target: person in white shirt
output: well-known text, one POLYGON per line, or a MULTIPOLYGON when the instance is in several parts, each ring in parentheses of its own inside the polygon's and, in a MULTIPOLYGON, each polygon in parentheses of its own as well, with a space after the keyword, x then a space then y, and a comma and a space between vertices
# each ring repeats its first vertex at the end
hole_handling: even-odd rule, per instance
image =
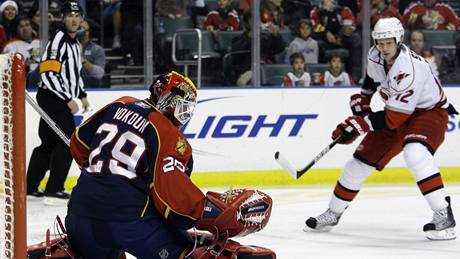
MULTIPOLYGON (((441 174, 434 162, 434 154, 443 141, 447 126, 448 114, 458 114, 454 107, 449 103, 438 79, 433 73, 426 61, 403 44, 404 28, 396 17, 378 19, 372 34, 375 43, 368 53, 367 74, 360 94, 351 95, 350 107, 354 115, 349 117, 333 131, 332 138, 337 140, 339 144, 351 144, 359 135, 365 135, 352 157, 347 163, 336 185, 327 210, 318 216, 307 219, 305 230, 328 231, 339 222, 340 217, 356 196, 365 180, 375 170, 383 170, 393 157, 402 152, 407 167, 413 175, 422 194, 433 212, 432 221, 424 225, 423 230, 429 240, 449 240, 457 238, 454 229, 456 225, 450 203, 450 197, 446 196, 441 174), (385 105, 383 110, 375 112, 370 108, 371 96, 378 91, 385 105)), ((387 217, 397 228, 398 224, 397 210, 387 217)))
POLYGON ((352 80, 347 72, 343 71, 343 64, 342 57, 338 55, 334 55, 330 57, 329 66, 329 70, 325 71, 324 78, 324 85, 327 86, 350 86, 354 84, 352 80))
POLYGON ((286 64, 290 62, 290 56, 295 53, 299 52, 303 55, 306 64, 317 64, 319 56, 319 46, 317 41, 311 37, 313 25, 311 20, 305 19, 300 19, 296 26, 295 37, 293 41, 289 45, 287 49, 287 53, 285 62, 286 64))
POLYGON ((311 80, 310 74, 309 73, 304 71, 305 65, 305 60, 303 55, 299 53, 295 53, 290 56, 290 62, 292 66, 293 71, 292 72, 288 72, 283 78, 282 86, 286 87, 305 86, 310 86, 311 80))
POLYGON ((17 52, 23 55, 27 68, 27 72, 34 70, 37 67, 40 60, 40 41, 33 36, 30 18, 23 16, 17 18, 16 25, 15 36, 6 45, 2 53, 13 53, 17 52))

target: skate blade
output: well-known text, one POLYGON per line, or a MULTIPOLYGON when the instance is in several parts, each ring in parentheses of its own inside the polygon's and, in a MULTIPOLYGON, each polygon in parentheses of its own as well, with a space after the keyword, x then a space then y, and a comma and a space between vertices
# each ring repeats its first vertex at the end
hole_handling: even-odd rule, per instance
POLYGON ((443 230, 437 231, 427 231, 425 232, 427 239, 437 241, 448 240, 452 240, 456 238, 456 234, 454 228, 452 227, 453 228, 448 228, 443 230))
POLYGON ((48 206, 59 206, 66 205, 68 203, 68 199, 55 198, 51 197, 45 197, 43 201, 44 204, 48 206))
POLYGON ((326 226, 315 228, 311 228, 307 225, 305 225, 303 229, 304 232, 330 232, 332 230, 333 226, 326 226))

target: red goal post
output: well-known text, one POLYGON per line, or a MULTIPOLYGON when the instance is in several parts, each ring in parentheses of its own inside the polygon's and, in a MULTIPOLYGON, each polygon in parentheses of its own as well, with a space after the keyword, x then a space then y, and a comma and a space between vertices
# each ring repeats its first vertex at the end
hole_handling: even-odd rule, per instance
POLYGON ((25 151, 25 69, 24 58, 19 54, 4 54, 0 55, 0 77, 2 81, 2 92, 0 100, 0 112, 1 114, 0 127, 1 140, 0 149, 0 259, 21 258, 27 258, 26 248, 27 242, 26 223, 26 194, 25 151))

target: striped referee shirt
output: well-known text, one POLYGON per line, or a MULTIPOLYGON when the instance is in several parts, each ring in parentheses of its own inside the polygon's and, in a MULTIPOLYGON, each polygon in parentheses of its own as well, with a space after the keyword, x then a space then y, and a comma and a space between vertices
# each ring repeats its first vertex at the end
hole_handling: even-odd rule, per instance
POLYGON ((66 33, 61 30, 59 30, 56 34, 47 44, 45 52, 42 57, 40 65, 40 71, 42 82, 39 87, 50 90, 60 98, 67 102, 74 98, 81 98, 86 97, 86 93, 84 89, 84 84, 80 73, 82 68, 81 57, 81 49, 80 44, 77 39, 73 39, 66 33))

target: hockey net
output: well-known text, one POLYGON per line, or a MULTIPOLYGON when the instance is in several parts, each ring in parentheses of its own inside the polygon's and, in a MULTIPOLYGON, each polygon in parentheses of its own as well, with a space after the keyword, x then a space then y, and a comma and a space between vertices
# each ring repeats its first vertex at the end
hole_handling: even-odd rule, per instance
POLYGON ((0 259, 21 258, 26 258, 26 203, 25 172, 25 67, 23 59, 20 54, 2 54, 0 57, 0 74, 2 94, 0 96, 0 142, 0 249, 0 259))

